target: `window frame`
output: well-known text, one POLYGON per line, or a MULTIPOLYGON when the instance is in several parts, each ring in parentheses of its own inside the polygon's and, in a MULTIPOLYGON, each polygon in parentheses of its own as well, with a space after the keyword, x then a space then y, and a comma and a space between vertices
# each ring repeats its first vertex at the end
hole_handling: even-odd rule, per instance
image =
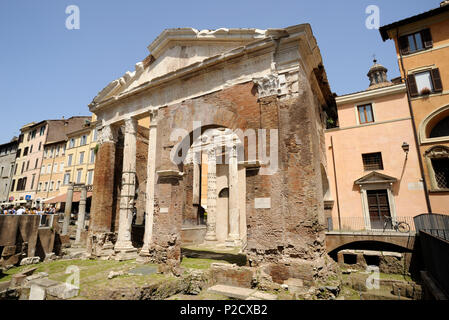
POLYGON ((358 124, 361 125, 371 124, 376 122, 376 119, 374 111, 374 104, 370 102, 368 103, 357 104, 355 107, 356 111, 357 119, 358 124), (367 118, 366 107, 369 106, 370 106, 371 110, 372 121, 368 121, 362 122, 361 119, 361 115, 360 108, 364 107, 364 112, 365 120, 369 119, 367 118))

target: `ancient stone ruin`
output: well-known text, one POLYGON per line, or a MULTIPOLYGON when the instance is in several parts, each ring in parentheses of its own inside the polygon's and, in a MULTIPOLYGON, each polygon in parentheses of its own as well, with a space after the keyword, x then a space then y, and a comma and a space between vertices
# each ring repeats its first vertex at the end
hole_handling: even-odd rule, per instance
POLYGON ((101 135, 96 161, 91 218, 87 252, 93 257, 104 259, 135 259, 165 264, 176 270, 181 258, 181 246, 185 243, 206 244, 211 246, 240 248, 248 257, 248 264, 253 267, 267 265, 266 270, 274 277, 304 277, 312 279, 326 274, 329 268, 325 251, 323 184, 326 164, 323 130, 329 117, 335 117, 336 110, 317 43, 308 24, 280 29, 238 29, 198 30, 187 28, 165 30, 149 47, 150 55, 143 61, 136 64, 136 69, 113 81, 97 95, 89 107, 97 118, 101 135))

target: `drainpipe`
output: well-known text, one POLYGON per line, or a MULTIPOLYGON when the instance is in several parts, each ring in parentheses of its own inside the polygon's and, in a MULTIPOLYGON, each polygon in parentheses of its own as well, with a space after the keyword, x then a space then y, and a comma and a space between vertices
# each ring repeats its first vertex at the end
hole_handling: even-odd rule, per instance
POLYGON ((410 93, 408 89, 409 88, 408 84, 408 80, 406 72, 404 65, 402 52, 399 46, 399 38, 398 33, 399 35, 398 29, 396 29, 396 36, 397 46, 399 51, 400 57, 400 63, 402 71, 406 85, 407 91, 407 97, 413 130, 415 143, 417 152, 421 176, 423 183, 426 202, 428 213, 432 215, 432 211, 427 184, 424 173, 424 169, 420 150, 418 137, 412 105, 410 93))
POLYGON ((337 174, 335 162, 334 147, 333 140, 333 136, 331 136, 331 143, 332 155, 334 174, 334 180, 336 192, 336 196, 337 210, 338 216, 339 230, 341 230, 341 219, 339 201, 338 189, 337 178, 337 174))

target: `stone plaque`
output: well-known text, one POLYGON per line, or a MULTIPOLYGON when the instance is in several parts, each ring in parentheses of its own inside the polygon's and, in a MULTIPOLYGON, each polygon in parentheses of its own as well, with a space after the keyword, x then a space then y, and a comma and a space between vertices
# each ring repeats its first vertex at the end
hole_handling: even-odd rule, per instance
POLYGON ((414 183, 408 183, 408 190, 423 190, 424 188, 423 183, 421 182, 416 182, 414 183))
POLYGON ((169 208, 160 208, 160 213, 168 213, 169 212, 169 208))
POLYGON ((256 198, 255 201, 255 208, 258 209, 270 209, 271 207, 271 198, 256 198))

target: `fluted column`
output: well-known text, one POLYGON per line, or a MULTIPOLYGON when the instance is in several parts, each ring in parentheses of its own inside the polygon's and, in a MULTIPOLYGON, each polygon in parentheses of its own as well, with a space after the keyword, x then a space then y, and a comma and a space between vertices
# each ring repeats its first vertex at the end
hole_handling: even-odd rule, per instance
POLYGON ((114 248, 116 252, 132 252, 137 250, 132 246, 131 237, 132 211, 134 205, 136 174, 136 150, 137 120, 132 118, 125 120, 124 150, 123 156, 122 184, 120 198, 120 204, 119 227, 117 241, 114 248))
POLYGON ((213 145, 208 151, 208 180, 207 184, 208 188, 207 199, 207 230, 205 238, 206 241, 217 241, 216 232, 216 215, 217 193, 217 189, 216 182, 217 178, 216 173, 216 150, 213 145))
POLYGON ((79 209, 77 223, 77 227, 76 238, 75 243, 78 244, 81 242, 81 234, 84 229, 85 219, 86 208, 87 196, 87 188, 84 184, 81 188, 81 192, 79 205, 79 209))
POLYGON ((234 143, 231 148, 229 162, 229 232, 227 242, 228 245, 233 245, 237 244, 236 241, 238 241, 240 237, 239 234, 239 219, 240 221, 239 212, 239 203, 238 180, 238 170, 237 151, 237 147, 234 143))
POLYGON ((157 113, 153 112, 150 119, 151 119, 149 131, 148 157, 147 162, 146 202, 145 223, 144 244, 140 252, 140 256, 148 256, 150 253, 150 247, 153 241, 154 208, 155 190, 156 176, 157 134, 157 123, 156 119, 157 113))

